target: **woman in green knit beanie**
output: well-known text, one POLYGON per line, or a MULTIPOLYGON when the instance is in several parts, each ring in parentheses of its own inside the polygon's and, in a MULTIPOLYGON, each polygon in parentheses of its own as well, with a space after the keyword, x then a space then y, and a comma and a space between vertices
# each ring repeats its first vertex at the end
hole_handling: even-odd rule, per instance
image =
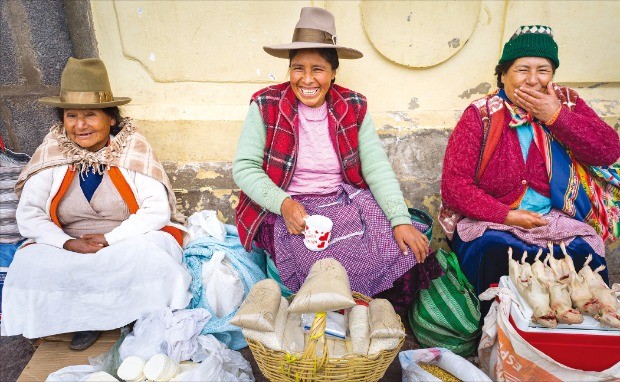
MULTIPOLYGON (((520 26, 506 44, 495 71, 499 89, 482 99, 473 102, 465 111, 450 137, 444 160, 441 189, 443 205, 440 221, 462 266, 462 269, 479 294, 508 273, 508 248, 512 247, 515 258, 520 259, 525 250, 529 254, 528 261, 532 262, 540 248, 545 253, 551 252, 547 243, 553 243, 555 257, 563 257, 563 246, 571 257, 577 270, 583 266, 588 254, 592 254, 591 269, 605 264, 605 241, 614 236, 613 221, 619 215, 606 209, 610 202, 617 211, 617 187, 613 193, 596 174, 610 170, 599 166, 613 165, 620 155, 620 142, 616 131, 600 119, 575 91, 551 82, 559 64, 558 47, 550 27, 539 25, 520 26)), ((561 316, 540 318, 549 326, 575 319, 568 314, 561 316)), ((607 282, 607 270, 600 273, 607 282)), ((482 305, 483 316, 489 305, 482 305)))

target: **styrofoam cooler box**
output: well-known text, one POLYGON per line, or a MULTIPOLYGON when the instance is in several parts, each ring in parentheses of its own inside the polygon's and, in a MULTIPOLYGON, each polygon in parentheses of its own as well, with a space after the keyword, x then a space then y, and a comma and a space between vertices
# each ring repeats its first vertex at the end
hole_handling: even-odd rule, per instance
POLYGON ((518 292, 508 276, 501 276, 499 287, 508 287, 515 295, 520 304, 512 303, 510 314, 510 322, 521 337, 533 346, 556 361, 572 368, 588 371, 601 371, 609 368, 620 361, 620 329, 604 327, 592 317, 584 315, 584 322, 580 324, 560 324, 554 329, 546 328, 531 321, 532 310, 518 292))

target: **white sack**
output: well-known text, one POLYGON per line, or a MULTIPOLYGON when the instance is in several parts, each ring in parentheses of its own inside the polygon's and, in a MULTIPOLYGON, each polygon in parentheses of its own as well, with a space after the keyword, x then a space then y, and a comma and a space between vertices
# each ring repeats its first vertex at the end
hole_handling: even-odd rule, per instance
POLYGON ((282 350, 290 354, 303 353, 305 348, 303 326, 300 313, 289 313, 285 325, 282 343, 282 350))
POLYGON ((287 317, 288 301, 283 297, 281 297, 281 301, 279 307, 274 326, 274 331, 262 331, 243 328, 242 332, 245 337, 260 342, 267 347, 274 350, 281 350, 282 346, 287 317))
POLYGON ((365 355, 368 353, 370 342, 370 329, 368 307, 363 305, 356 305, 351 310, 349 314, 349 329, 351 340, 353 353, 359 355, 365 355))
POLYGON ((243 301, 244 293, 244 285, 237 271, 231 265, 227 259, 224 251, 215 251, 209 261, 203 264, 202 271, 203 286, 205 299, 215 315, 219 318, 225 317, 239 307, 243 301))
POLYGON ((344 267, 335 258, 327 258, 318 261, 313 264, 306 279, 297 293, 289 307, 289 312, 296 313, 310 313, 317 312, 334 311, 351 307, 355 305, 355 301, 352 296, 348 275, 344 267))
POLYGON ((195 240, 203 237, 207 237, 211 236, 224 243, 226 235, 225 225, 218 219, 216 211, 210 210, 202 210, 191 215, 187 220, 186 225, 188 233, 186 237, 187 242, 195 240))
POLYGON ((272 279, 265 279, 256 283, 252 288, 238 310, 234 317, 230 320, 230 324, 238 326, 243 328, 264 331, 274 331, 275 327, 275 321, 281 300, 281 292, 277 282, 272 279))
POLYGON ((485 382, 490 381, 487 375, 466 359, 444 348, 427 348, 429 349, 408 350, 399 353, 399 359, 402 369, 403 382, 434 381, 440 382, 440 380, 420 367, 418 363, 424 363, 437 366, 451 374, 461 381, 476 381, 485 382))
POLYGON ((70 382, 81 381, 85 379, 90 375, 96 372, 95 368, 90 365, 72 365, 60 369, 48 375, 46 382, 70 382))
POLYGON ((178 374, 172 381, 232 381, 253 382, 254 379, 250 363, 238 352, 227 348, 227 346, 219 341, 212 335, 200 335, 197 340, 201 347, 200 351, 196 353, 193 361, 201 363, 192 369, 188 371, 178 374))

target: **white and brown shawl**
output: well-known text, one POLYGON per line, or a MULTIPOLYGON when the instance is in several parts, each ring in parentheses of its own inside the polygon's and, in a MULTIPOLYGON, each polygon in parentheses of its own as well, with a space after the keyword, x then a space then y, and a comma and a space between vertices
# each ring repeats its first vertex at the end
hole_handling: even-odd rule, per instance
POLYGON ((130 118, 124 118, 119 125, 121 131, 111 139, 110 144, 96 152, 91 152, 82 148, 68 138, 62 122, 53 125, 41 144, 34 153, 30 161, 23 169, 15 186, 15 192, 19 196, 24 185, 29 177, 45 169, 63 165, 72 165, 81 173, 94 170, 100 173, 107 170, 112 166, 120 167, 146 175, 160 182, 166 187, 171 213, 171 221, 183 224, 185 217, 176 210, 176 198, 168 177, 161 163, 144 136, 137 131, 130 118))

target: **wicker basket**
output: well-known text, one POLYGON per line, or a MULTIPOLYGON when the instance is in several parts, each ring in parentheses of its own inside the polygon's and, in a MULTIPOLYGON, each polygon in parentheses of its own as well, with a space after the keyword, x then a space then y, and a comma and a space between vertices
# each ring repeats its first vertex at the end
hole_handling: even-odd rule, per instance
MULTIPOLYGON (((267 348, 260 342, 250 339, 246 339, 253 355, 262 373, 271 381, 281 382, 332 381, 374 382, 379 380, 398 353, 404 342, 404 337, 393 350, 384 350, 371 356, 350 355, 340 358, 329 358, 326 344, 323 340, 323 356, 318 358, 315 354, 316 344, 324 334, 325 324, 325 319, 320 319, 318 314, 310 330, 311 343, 306 346, 306 350, 302 356, 296 357, 282 351, 278 351, 267 348)), ((370 298, 361 294, 353 292, 353 298, 368 302, 370 298)))

